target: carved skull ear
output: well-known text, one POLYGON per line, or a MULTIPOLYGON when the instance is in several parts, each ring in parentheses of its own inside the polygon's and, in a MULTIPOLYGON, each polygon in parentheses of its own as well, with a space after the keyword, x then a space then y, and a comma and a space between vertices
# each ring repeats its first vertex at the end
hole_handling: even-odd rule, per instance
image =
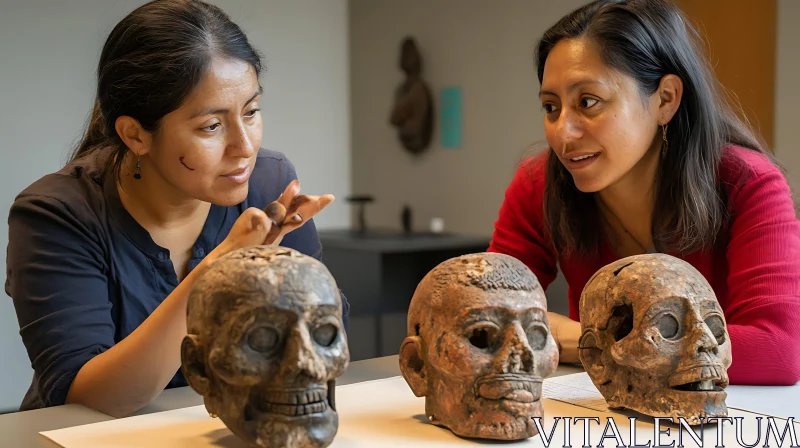
POLYGON ((579 340, 579 358, 584 368, 591 377, 600 379, 601 383, 605 382, 606 371, 606 367, 603 362, 603 350, 600 346, 600 341, 598 341, 598 335, 594 329, 586 329, 581 336, 579 340))
POLYGON ((184 337, 181 347, 182 370, 189 386, 200 395, 207 396, 210 391, 210 382, 206 372, 205 363, 203 352, 198 343, 197 339, 197 335, 189 334, 184 337))
POLYGON ((403 342, 401 346, 399 355, 400 369, 404 378, 416 396, 421 397, 427 396, 428 392, 427 383, 427 375, 425 365, 421 355, 422 349, 420 336, 408 336, 403 342))

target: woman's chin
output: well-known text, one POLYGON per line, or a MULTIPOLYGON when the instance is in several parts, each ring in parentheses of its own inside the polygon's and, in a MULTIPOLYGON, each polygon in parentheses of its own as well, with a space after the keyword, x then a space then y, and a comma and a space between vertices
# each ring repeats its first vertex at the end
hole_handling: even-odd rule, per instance
POLYGON ((215 191, 209 192, 204 200, 218 206, 222 206, 225 207, 238 205, 246 200, 248 193, 248 183, 245 183, 234 188, 230 188, 223 191, 215 191))
POLYGON ((594 180, 585 180, 574 177, 573 178, 576 187, 580 192, 585 193, 596 193, 602 190, 605 185, 598 182, 594 180))

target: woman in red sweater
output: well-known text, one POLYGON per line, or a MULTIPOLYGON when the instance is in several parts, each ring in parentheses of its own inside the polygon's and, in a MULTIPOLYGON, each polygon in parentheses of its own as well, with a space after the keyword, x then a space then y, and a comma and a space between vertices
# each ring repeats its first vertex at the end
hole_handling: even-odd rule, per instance
POLYGON ((561 362, 578 362, 578 302, 586 281, 601 267, 622 257, 654 251, 672 254, 690 263, 704 275, 713 288, 725 313, 734 359, 728 372, 731 383, 788 385, 800 381, 800 227, 786 178, 760 140, 727 102, 697 44, 696 33, 678 8, 662 0, 600 0, 582 7, 562 19, 543 35, 536 53, 548 150, 523 162, 508 188, 489 250, 508 254, 522 260, 538 277, 545 288, 555 279, 559 265, 569 285, 569 317, 549 313, 551 328, 561 348, 561 362))

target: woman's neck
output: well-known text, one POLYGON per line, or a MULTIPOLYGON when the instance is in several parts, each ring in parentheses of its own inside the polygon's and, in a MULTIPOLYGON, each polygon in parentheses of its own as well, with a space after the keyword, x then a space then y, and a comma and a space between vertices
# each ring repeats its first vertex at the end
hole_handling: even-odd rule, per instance
POLYGON ((133 170, 129 168, 132 164, 126 159, 117 185, 121 202, 128 212, 146 229, 151 232, 191 226, 199 221, 205 222, 210 204, 187 196, 176 189, 154 171, 143 168, 144 174, 139 180, 133 177, 133 170))
POLYGON ((643 251, 654 247, 651 229, 654 200, 654 185, 660 157, 660 145, 654 145, 645 155, 629 172, 618 181, 599 192, 596 197, 601 203, 599 208, 609 222, 619 238, 621 233, 628 233, 643 251))

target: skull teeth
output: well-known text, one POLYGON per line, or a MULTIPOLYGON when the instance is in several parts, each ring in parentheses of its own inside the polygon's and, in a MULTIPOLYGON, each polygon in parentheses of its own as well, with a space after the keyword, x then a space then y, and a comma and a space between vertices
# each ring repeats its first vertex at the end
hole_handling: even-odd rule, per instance
POLYGON ((524 390, 533 393, 534 391, 534 387, 533 383, 529 382, 512 382, 512 386, 516 389, 524 390))
POLYGON ((279 414, 289 416, 300 416, 323 412, 328 409, 327 394, 326 390, 321 388, 313 388, 315 389, 288 391, 261 391, 260 394, 252 396, 251 403, 257 413, 268 413, 279 414))
POLYGON ((260 401, 267 403, 286 405, 302 405, 313 404, 325 401, 327 397, 325 390, 316 388, 302 391, 270 391, 262 392, 259 397, 260 401))
POLYGON ((717 390, 714 380, 702 380, 689 383, 678 387, 679 390, 690 391, 713 391, 717 390))
POLYGON ((270 403, 263 403, 260 407, 260 411, 270 413, 280 414, 290 416, 299 416, 324 412, 327 408, 327 402, 318 402, 316 403, 297 405, 290 405, 270 403))
POLYGON ((682 370, 672 375, 670 379, 670 386, 678 390, 689 391, 719 391, 728 386, 727 376, 724 368, 718 365, 710 364, 706 364, 682 370))

